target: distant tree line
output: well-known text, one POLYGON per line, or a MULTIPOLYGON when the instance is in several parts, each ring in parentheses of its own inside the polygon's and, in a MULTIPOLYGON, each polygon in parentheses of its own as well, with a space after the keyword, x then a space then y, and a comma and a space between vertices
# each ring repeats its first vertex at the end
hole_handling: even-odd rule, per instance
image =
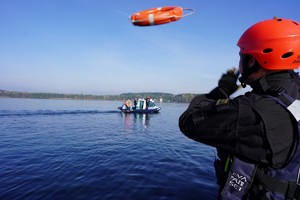
POLYGON ((198 94, 186 93, 184 94, 179 94, 174 96, 174 102, 188 103, 192 101, 191 100, 198 94))
POLYGON ((170 102, 183 103, 189 103, 196 94, 189 93, 176 95, 169 93, 154 92, 130 93, 123 93, 119 95, 96 95, 76 94, 72 94, 50 93, 37 93, 21 92, 2 90, 0 90, 0 97, 13 98, 23 98, 46 99, 63 99, 86 100, 121 100, 139 98, 144 98, 148 97, 148 96, 156 101, 170 102))

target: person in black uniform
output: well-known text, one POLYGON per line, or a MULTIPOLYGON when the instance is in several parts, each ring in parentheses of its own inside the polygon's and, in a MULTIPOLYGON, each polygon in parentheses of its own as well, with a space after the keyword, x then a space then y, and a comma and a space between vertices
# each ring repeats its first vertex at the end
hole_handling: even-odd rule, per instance
POLYGON ((137 98, 134 98, 134 105, 133 109, 135 110, 137 105, 137 98))
POLYGON ((148 110, 150 102, 150 96, 149 96, 145 99, 146 103, 146 108, 144 109, 148 110))
POLYGON ((207 94, 199 95, 194 98, 187 109, 179 118, 179 127, 182 133, 195 141, 216 147, 218 156, 214 163, 219 191, 218 199, 300 199, 299 177, 300 155, 299 145, 300 113, 299 75, 294 70, 300 66, 300 24, 294 20, 274 18, 256 23, 244 32, 237 43, 240 49, 239 71, 229 70, 221 76, 217 87, 207 94), (250 85, 253 90, 234 98, 229 98, 239 87, 236 83, 240 74, 239 80, 243 86, 250 85))

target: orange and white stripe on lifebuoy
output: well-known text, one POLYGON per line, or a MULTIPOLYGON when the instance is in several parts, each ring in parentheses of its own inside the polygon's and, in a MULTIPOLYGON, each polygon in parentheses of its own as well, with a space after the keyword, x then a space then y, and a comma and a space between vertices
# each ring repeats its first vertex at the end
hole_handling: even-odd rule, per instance
POLYGON ((130 17, 132 24, 138 26, 145 26, 158 25, 168 23, 179 20, 183 15, 183 8, 176 6, 168 6, 164 7, 154 8, 135 13, 132 15, 130 17))

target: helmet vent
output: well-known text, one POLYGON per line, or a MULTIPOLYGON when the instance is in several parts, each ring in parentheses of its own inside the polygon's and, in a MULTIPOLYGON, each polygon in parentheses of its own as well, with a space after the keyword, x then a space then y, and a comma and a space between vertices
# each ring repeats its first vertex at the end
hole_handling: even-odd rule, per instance
POLYGON ((273 51, 273 49, 271 48, 267 48, 263 50, 263 53, 269 53, 273 51))
POLYGON ((288 58, 294 54, 293 52, 288 52, 284 54, 280 57, 282 57, 284 59, 288 58))

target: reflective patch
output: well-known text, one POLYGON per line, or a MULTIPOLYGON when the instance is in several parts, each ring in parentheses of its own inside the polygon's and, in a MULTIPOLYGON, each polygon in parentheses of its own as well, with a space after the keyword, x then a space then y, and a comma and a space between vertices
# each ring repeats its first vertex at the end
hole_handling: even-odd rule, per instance
POLYGON ((196 118, 194 118, 192 119, 194 124, 195 125, 196 125, 202 122, 205 118, 204 116, 200 116, 196 118))
POLYGON ((215 105, 215 109, 216 107, 217 112, 223 111, 224 110, 233 109, 230 99, 221 99, 217 100, 217 101, 215 105))
POLYGON ((295 100, 291 105, 286 108, 293 114, 293 115, 298 122, 300 119, 300 100, 295 100))
POLYGON ((220 105, 228 104, 229 103, 229 99, 218 99, 216 103, 217 106, 220 105))

